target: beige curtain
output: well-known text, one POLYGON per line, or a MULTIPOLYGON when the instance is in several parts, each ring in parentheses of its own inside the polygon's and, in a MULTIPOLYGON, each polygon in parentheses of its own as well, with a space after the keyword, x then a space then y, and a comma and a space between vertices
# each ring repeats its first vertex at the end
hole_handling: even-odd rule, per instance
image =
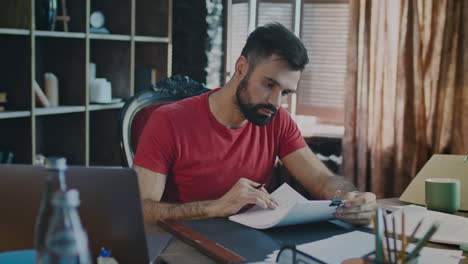
POLYGON ((345 127, 345 135, 343 140, 344 160, 343 170, 345 177, 355 182, 361 191, 367 190, 376 193, 379 198, 399 196, 432 154, 439 153, 468 154, 468 1, 464 0, 350 0, 351 6, 345 127))

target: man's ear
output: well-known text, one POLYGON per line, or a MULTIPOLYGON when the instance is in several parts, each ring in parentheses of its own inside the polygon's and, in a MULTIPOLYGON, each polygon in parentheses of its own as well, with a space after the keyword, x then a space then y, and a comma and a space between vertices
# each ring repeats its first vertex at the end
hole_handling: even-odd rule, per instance
POLYGON ((243 79, 247 73, 249 69, 249 66, 247 58, 241 55, 237 60, 235 66, 235 74, 241 79, 243 79))

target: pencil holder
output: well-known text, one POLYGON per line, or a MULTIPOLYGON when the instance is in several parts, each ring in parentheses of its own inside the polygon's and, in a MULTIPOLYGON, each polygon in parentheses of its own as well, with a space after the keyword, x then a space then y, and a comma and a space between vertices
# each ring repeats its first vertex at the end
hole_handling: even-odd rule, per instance
POLYGON ((418 263, 419 255, 409 258, 409 255, 407 251, 405 255, 404 262, 400 256, 400 252, 398 249, 395 253, 395 250, 391 249, 391 250, 385 252, 390 252, 391 257, 389 258, 387 253, 386 257, 386 261, 379 261, 375 259, 375 251, 368 254, 361 258, 365 261, 362 263, 369 264, 416 264, 418 263))

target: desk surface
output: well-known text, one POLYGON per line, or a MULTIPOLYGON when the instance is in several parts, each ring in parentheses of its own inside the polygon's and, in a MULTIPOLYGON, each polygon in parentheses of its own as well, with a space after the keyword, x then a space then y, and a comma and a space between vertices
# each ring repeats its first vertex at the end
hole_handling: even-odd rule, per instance
MULTIPOLYGON (((185 243, 178 238, 174 237, 167 247, 160 256, 169 263, 177 263, 196 264, 201 263, 216 263, 215 261, 200 252, 191 246, 185 243)), ((147 232, 163 233, 167 233, 162 228, 156 225, 151 225, 147 226, 147 232)), ((379 203, 391 204, 396 205, 400 205, 405 204, 397 200, 395 197, 391 199, 387 199, 379 200, 379 203)), ((433 243, 429 243, 429 246, 439 248, 443 248, 458 249, 457 247, 440 244, 433 243)), ((458 262, 461 264, 468 264, 468 253, 463 253, 466 258, 458 262)), ((468 216, 468 212, 460 212, 456 214, 464 216, 468 216)))

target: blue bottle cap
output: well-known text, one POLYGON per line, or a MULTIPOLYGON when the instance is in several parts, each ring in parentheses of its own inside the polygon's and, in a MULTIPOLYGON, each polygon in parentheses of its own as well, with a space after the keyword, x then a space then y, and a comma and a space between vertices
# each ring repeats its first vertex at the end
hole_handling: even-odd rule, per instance
POLYGON ((100 257, 110 257, 111 253, 111 250, 107 249, 106 249, 103 247, 101 248, 100 257))

